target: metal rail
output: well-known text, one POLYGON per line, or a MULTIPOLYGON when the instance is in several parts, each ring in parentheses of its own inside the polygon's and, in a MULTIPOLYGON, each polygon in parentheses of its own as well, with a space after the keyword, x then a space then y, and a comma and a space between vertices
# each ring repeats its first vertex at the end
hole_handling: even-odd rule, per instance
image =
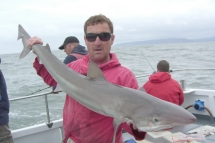
POLYGON ((15 98, 9 99, 9 101, 15 101, 29 98, 37 97, 50 94, 53 94, 53 92, 44 92, 46 93, 42 93, 33 95, 26 96, 15 98))
MULTIPOLYGON (((215 70, 215 68, 190 68, 186 69, 180 69, 170 70, 170 72, 180 71, 193 70, 215 70)), ((137 78, 146 77, 151 75, 154 73, 149 73, 145 75, 141 75, 135 77, 137 78)))
POLYGON ((16 101, 24 99, 32 98, 42 96, 46 97, 45 98, 46 111, 47 119, 48 122, 46 123, 49 128, 51 128, 53 124, 50 120, 49 108, 48 101, 48 96, 46 95, 53 94, 59 94, 55 92, 45 92, 47 93, 43 93, 27 96, 21 97, 9 99, 9 101, 16 101))

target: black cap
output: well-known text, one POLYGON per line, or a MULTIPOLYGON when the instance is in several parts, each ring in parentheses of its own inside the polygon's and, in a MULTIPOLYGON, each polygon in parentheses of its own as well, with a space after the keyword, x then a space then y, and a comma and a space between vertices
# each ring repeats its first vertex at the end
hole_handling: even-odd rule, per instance
POLYGON ((72 36, 67 37, 64 41, 64 43, 58 48, 61 50, 63 50, 65 45, 67 45, 69 43, 79 43, 79 41, 76 37, 72 36))

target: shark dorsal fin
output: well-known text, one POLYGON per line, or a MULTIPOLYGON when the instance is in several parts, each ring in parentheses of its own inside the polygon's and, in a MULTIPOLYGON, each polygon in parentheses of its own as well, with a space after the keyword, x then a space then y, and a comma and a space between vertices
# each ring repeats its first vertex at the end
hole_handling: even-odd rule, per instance
POLYGON ((45 48, 50 52, 51 52, 51 50, 49 44, 46 44, 45 48))
POLYGON ((89 68, 88 69, 87 78, 93 80, 106 81, 106 80, 100 68, 99 68, 97 64, 92 61, 90 61, 89 68))

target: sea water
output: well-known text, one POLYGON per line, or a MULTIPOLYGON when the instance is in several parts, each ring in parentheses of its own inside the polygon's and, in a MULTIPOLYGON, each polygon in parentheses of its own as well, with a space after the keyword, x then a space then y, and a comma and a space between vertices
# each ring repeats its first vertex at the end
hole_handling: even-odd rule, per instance
MULTIPOLYGON (((186 80, 186 84, 187 88, 209 89, 215 90, 215 42, 200 42, 196 43, 185 43, 163 44, 146 45, 136 46, 129 46, 117 47, 113 46, 111 51, 116 53, 122 65, 132 70, 135 75, 138 76, 145 75, 138 79, 139 86, 142 86, 148 79, 149 75, 156 71, 157 63, 161 60, 167 60, 170 64, 170 69, 174 71, 171 73, 172 77, 179 82, 181 80, 186 80), (180 71, 177 69, 183 69, 180 71)), ((8 54, 0 55, 2 62, 0 66, 6 80, 9 97, 11 99, 30 95, 34 93, 45 92, 51 91, 51 90, 36 73, 33 67, 33 63, 35 56, 33 53, 29 53, 23 60, 19 60, 19 53, 14 54, 8 54)), ((32 98, 10 102, 10 120, 9 125, 12 130, 21 128, 41 123, 47 123, 45 100, 43 96, 40 97, 32 98)), ((56 94, 48 95, 50 117, 51 121, 62 118, 62 111, 65 99, 65 93, 56 94)), ((51 52, 62 61, 63 61, 66 55, 62 50, 56 50, 51 52)))

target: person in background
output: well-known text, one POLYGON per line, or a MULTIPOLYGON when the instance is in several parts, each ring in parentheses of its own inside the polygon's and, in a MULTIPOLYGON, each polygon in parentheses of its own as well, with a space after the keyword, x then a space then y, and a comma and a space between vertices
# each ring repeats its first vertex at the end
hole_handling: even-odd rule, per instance
MULTIPOLYGON (((10 131, 8 123, 9 123, 9 108, 10 106, 7 92, 7 88, 3 73, 2 72, 0 68, 0 143, 13 143, 13 138, 11 134, 11 131, 10 131)), ((0 62, 1 64, 1 60, 0 58, 0 62)))
POLYGON ((79 44, 79 40, 75 37, 74 36, 71 36, 67 37, 64 41, 64 43, 58 48, 61 50, 65 49, 64 50, 64 51, 67 55, 67 56, 64 61, 65 64, 67 64, 81 58, 87 54, 87 51, 84 46, 83 46, 79 44))
POLYGON ((149 77, 149 79, 143 86, 144 90, 149 94, 161 99, 181 106, 184 101, 184 96, 183 91, 178 82, 172 78, 169 72, 169 64, 167 61, 163 60, 161 60, 157 65, 157 72, 153 74, 149 77))
MULTIPOLYGON (((115 37, 111 20, 104 15, 100 14, 92 16, 85 22, 84 29, 84 38, 88 51, 88 55, 82 58, 68 64, 67 66, 72 69, 83 75, 87 75, 90 60, 96 63, 102 71, 106 79, 110 82, 118 85, 136 89, 138 88, 138 84, 136 78, 133 73, 127 68, 122 66, 117 58, 116 54, 110 52, 112 44, 113 44, 115 37)), ((63 142, 66 143, 69 138, 75 142, 82 143, 111 143, 113 138, 114 129, 113 122, 113 118, 101 115, 87 108, 79 103, 70 96, 66 94, 66 98, 63 111, 63 118, 64 138, 63 142)), ((118 128, 116 135, 116 143, 123 143, 122 133, 122 129, 134 136, 137 140, 141 140, 145 138, 146 133, 141 131, 137 130, 136 126, 128 122, 126 122, 121 124, 118 128)), ((43 65, 39 63, 38 58, 36 58, 33 65, 36 70, 38 75, 41 76, 46 83, 51 86, 56 86, 57 84, 55 80, 51 76, 43 65)), ((37 37, 33 37, 28 40, 28 46, 31 47, 35 44, 43 44, 42 40, 37 37)))
MULTIPOLYGON (((88 53, 84 46, 83 46, 79 44, 79 40, 74 36, 70 36, 65 39, 63 44, 58 48, 61 50, 65 49, 64 50, 64 51, 67 55, 63 62, 65 64, 69 64, 69 63, 81 58, 82 58, 88 53)), ((54 94, 55 93, 54 91, 56 87, 57 86, 52 86, 52 90, 54 94)))

